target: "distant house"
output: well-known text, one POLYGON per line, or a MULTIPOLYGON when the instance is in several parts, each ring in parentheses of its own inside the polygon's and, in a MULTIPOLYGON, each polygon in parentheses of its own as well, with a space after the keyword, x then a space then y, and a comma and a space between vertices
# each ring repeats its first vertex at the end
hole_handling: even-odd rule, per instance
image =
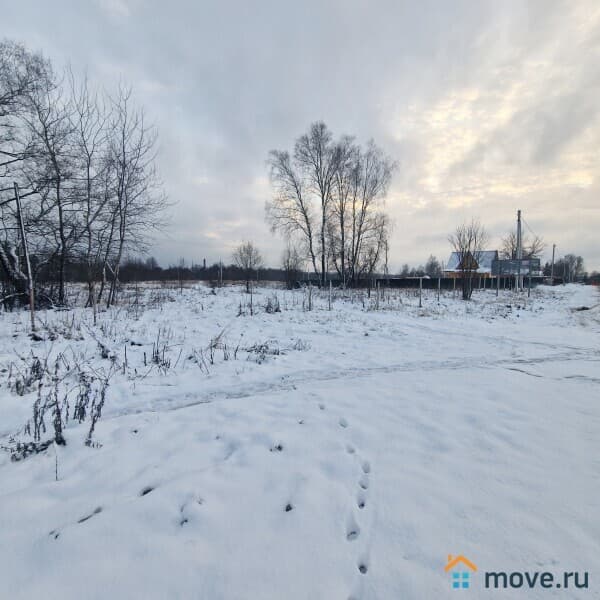
POLYGON ((499 259, 498 250, 486 250, 476 253, 474 257, 470 252, 461 257, 461 253, 457 252, 452 252, 443 272, 444 277, 460 277, 463 271, 469 271, 483 277, 490 277, 492 273, 492 262, 499 259))

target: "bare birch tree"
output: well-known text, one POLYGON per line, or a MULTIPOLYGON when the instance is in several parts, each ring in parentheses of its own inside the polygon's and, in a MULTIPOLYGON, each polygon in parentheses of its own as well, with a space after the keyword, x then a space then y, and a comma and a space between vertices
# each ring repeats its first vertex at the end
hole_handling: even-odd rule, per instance
POLYGON ((344 136, 339 143, 339 152, 338 167, 335 174, 331 206, 332 217, 329 228, 330 247, 333 264, 342 282, 342 286, 346 287, 348 276, 348 235, 350 231, 351 213, 350 209, 352 198, 354 194, 355 172, 360 158, 360 149, 355 143, 353 138, 349 136, 344 136))
POLYGON ((332 134, 323 121, 319 121, 311 125, 308 133, 301 136, 296 142, 294 152, 294 159, 304 172, 308 186, 316 197, 319 205, 319 234, 320 273, 321 285, 325 286, 327 271, 327 222, 334 181, 339 166, 340 152, 340 147, 333 142, 332 134))
POLYGON ((294 164, 288 152, 273 150, 269 156, 270 179, 275 189, 275 194, 273 198, 266 206, 267 219, 273 231, 279 231, 288 236, 297 233, 315 272, 318 273, 317 258, 315 246, 315 212, 311 199, 304 182, 302 174, 294 164))
POLYGON ((381 250, 380 245, 384 243, 389 226, 389 220, 383 212, 382 202, 387 192, 396 165, 371 140, 365 150, 358 153, 356 162, 351 174, 351 195, 349 207, 350 213, 350 240, 348 257, 349 263, 349 279, 354 285, 365 271, 365 265, 373 261, 365 260, 365 256, 380 256, 381 250))
POLYGON ((297 139, 292 159, 286 151, 272 151, 269 160, 271 180, 275 190, 274 198, 267 204, 267 218, 273 229, 282 231, 287 235, 298 233, 303 242, 314 270, 323 284, 330 264, 337 272, 343 285, 357 283, 361 276, 373 273, 379 262, 384 258, 390 223, 383 210, 383 202, 396 165, 371 141, 363 151, 350 136, 344 136, 336 143, 324 123, 318 122, 311 125, 309 132, 297 139))

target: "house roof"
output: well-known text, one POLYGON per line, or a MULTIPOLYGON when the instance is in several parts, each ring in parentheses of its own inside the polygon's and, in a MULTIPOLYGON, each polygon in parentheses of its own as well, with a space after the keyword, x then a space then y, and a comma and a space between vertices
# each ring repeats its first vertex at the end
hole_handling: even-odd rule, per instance
POLYGON ((447 572, 456 567, 459 563, 463 563, 473 571, 477 571, 477 566, 465 557, 466 556, 460 555, 452 558, 452 555, 448 555, 448 562, 444 568, 445 572, 447 572))
MULTIPOLYGON (((485 250, 478 253, 475 253, 478 265, 478 272, 486 272, 491 273, 492 261, 498 259, 498 250, 485 250)), ((461 253, 457 252, 452 252, 444 270, 447 271, 458 271, 461 260, 461 253)))

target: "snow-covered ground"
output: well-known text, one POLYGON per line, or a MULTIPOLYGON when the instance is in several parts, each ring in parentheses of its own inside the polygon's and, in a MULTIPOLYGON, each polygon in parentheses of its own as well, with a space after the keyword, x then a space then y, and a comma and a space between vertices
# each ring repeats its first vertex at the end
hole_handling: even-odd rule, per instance
MULTIPOLYGON (((10 433, 26 441, 22 428, 31 416, 38 384, 22 387, 34 355, 65 374, 59 389, 75 401, 80 370, 110 378, 104 409, 90 447, 83 444, 90 425, 70 419, 65 430, 66 444, 13 463, 8 452, 0 452, 0 598, 133 598, 409 600, 455 597, 600 598, 600 295, 595 288, 575 285, 531 290, 531 296, 480 290, 468 304, 446 292, 438 305, 435 292, 427 292, 421 309, 414 292, 387 292, 378 302, 360 292, 329 298, 314 292, 309 312, 307 291, 256 290, 252 316, 240 286, 211 290, 201 284, 181 291, 148 286, 137 292, 130 288, 125 305, 100 314, 96 327, 88 310, 41 313, 45 341, 30 341, 26 313, 0 314, 0 446, 11 446, 10 433), (484 590, 483 571, 589 572, 589 589, 484 590), (478 566, 470 591, 455 591, 444 568, 448 554, 464 554, 478 566), (282 312, 265 312, 269 298, 282 312)), ((51 415, 41 440, 52 436, 51 415)))

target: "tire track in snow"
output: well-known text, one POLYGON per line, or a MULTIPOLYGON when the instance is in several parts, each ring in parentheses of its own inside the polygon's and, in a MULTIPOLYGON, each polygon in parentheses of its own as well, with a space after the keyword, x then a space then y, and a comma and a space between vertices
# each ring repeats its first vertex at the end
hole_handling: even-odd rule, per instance
POLYGON ((203 393, 188 393, 172 395, 166 400, 153 400, 151 406, 146 405, 107 412, 105 419, 112 419, 133 414, 149 413, 183 409, 220 400, 240 399, 282 391, 295 391, 298 385, 308 382, 313 383, 352 378, 362 378, 377 374, 442 370, 481 369, 498 367, 512 369, 519 366, 542 364, 560 361, 565 362, 586 360, 590 362, 600 362, 597 350, 567 351, 529 358, 518 358, 510 357, 502 359, 465 357, 440 361, 414 361, 376 367, 349 367, 338 369, 309 369, 302 371, 297 371, 293 374, 280 376, 278 380, 251 384, 245 383, 229 389, 224 388, 203 393))

